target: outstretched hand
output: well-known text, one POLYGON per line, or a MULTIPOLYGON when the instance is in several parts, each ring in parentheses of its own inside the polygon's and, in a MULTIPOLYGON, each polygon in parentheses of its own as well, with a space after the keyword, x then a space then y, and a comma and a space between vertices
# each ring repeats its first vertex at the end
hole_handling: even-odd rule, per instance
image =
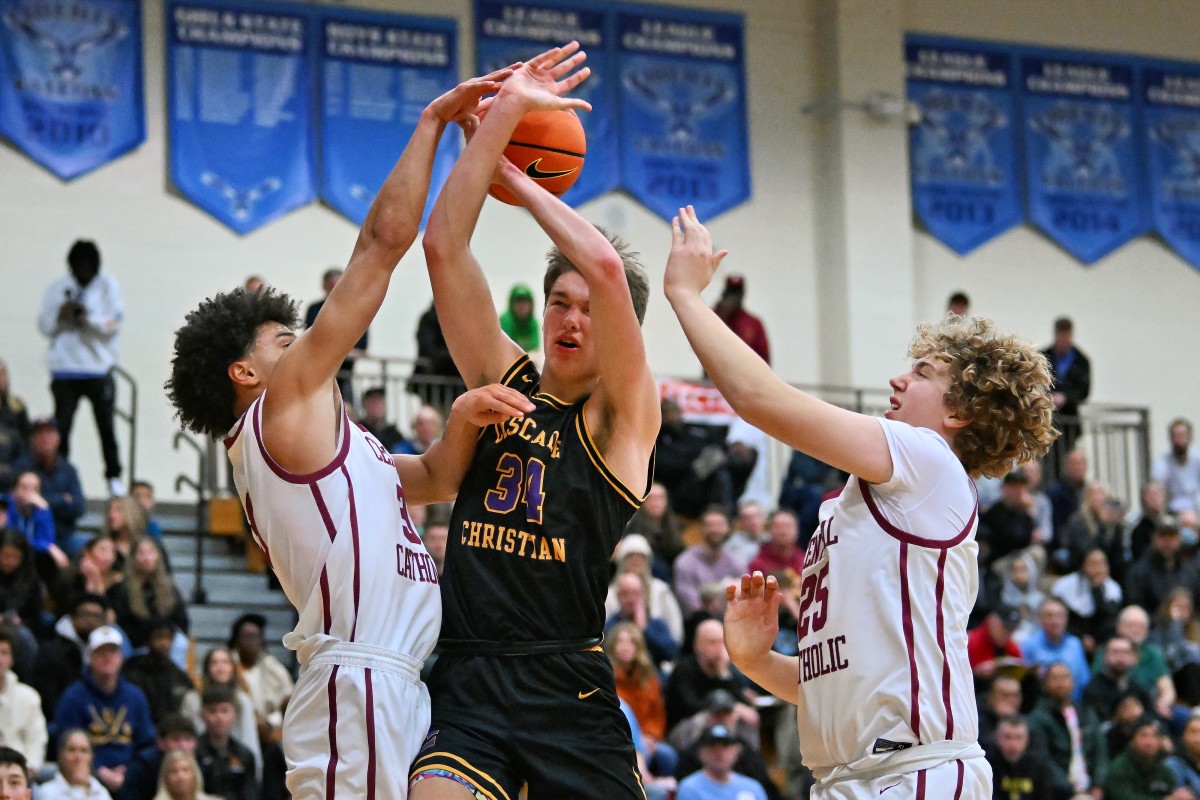
POLYGON ((454 401, 453 408, 471 424, 480 427, 485 427, 515 417, 520 417, 534 410, 535 406, 526 396, 511 388, 498 384, 491 384, 468 391, 454 401))
POLYGON ((581 99, 562 96, 583 82, 591 74, 588 66, 573 72, 586 58, 586 54, 580 50, 578 42, 572 41, 566 45, 549 50, 522 64, 517 65, 510 76, 503 83, 499 96, 517 98, 523 105, 525 110, 591 109, 591 104, 581 99))
POLYGON ((727 607, 724 619, 724 632, 726 648, 733 663, 741 668, 767 656, 775 642, 779 631, 778 610, 782 600, 777 580, 774 576, 764 577, 760 571, 743 575, 739 584, 733 584, 727 587, 727 607))
POLYGON ((665 272, 664 287, 668 296, 677 291, 699 293, 707 286, 716 270, 729 251, 723 250, 714 253, 711 236, 705 227, 699 221, 691 205, 679 210, 679 214, 672 219, 672 245, 665 272))
POLYGON ((505 79, 509 78, 520 65, 519 63, 479 77, 469 79, 432 101, 427 109, 443 123, 457 123, 464 126, 471 124, 471 119, 477 126, 478 120, 473 118, 478 109, 482 96, 496 93, 505 79))

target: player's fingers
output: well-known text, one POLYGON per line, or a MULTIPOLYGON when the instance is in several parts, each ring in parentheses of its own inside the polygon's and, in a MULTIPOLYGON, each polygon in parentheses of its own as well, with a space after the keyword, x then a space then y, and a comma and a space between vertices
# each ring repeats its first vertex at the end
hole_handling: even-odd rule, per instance
POLYGON ((683 234, 679 216, 672 217, 672 236, 673 244, 677 244, 683 242, 683 234))
POLYGON ((770 602, 777 592, 779 587, 777 579, 773 576, 769 576, 764 583, 764 600, 770 602))
POLYGON ((590 103, 578 98, 560 98, 563 102, 560 108, 587 111, 591 111, 592 107, 590 103))
POLYGON ((525 411, 532 411, 536 408, 534 404, 528 397, 512 388, 504 386, 497 386, 495 394, 498 399, 503 401, 514 407, 519 408, 525 411))
POLYGON ((550 75, 556 79, 558 79, 572 71, 576 67, 585 61, 587 56, 585 51, 579 51, 569 58, 564 60, 552 67, 549 71, 550 75))
POLYGON ((752 576, 748 574, 743 574, 740 583, 740 594, 743 599, 747 598, 750 596, 752 589, 752 576))
MULTIPOLYGON (((583 67, 583 68, 565 78, 556 84, 562 92, 566 92, 575 88, 590 76, 590 67, 583 67)), ((590 105, 588 107, 590 111, 590 105)))
POLYGON ((720 264, 728 254, 728 250, 722 250, 713 255, 713 268, 719 267, 720 264))
POLYGON ((727 601, 732 602, 737 599, 737 584, 731 584, 726 587, 726 595, 727 601))
POLYGON ((480 80, 489 81, 501 81, 511 75, 513 71, 521 66, 521 62, 517 62, 507 67, 501 68, 481 77, 480 80))

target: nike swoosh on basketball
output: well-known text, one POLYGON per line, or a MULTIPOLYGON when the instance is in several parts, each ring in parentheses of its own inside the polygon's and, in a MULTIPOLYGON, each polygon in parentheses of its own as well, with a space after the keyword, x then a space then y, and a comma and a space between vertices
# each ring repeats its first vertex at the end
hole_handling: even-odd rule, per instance
POLYGON ((578 693, 578 699, 583 700, 589 697, 599 691, 599 687, 587 692, 582 692, 582 691, 578 693))
POLYGON ((558 171, 542 171, 539 166, 542 159, 538 158, 529 163, 524 171, 526 175, 536 180, 541 179, 548 179, 560 177, 571 174, 576 168, 558 171))

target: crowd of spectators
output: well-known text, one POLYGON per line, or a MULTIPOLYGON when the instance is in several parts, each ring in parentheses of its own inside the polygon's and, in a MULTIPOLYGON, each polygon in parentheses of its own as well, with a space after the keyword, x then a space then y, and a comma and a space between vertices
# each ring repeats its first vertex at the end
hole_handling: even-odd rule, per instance
MULTIPOLYGON (((265 618, 249 613, 235 621, 227 644, 205 652, 195 675, 189 672, 187 611, 154 518, 153 486, 140 481, 109 499, 99 531, 80 530, 84 493, 60 436, 64 415, 31 417, 0 362, 0 772, 19 761, 38 780, 37 798, 242 799, 286 797, 280 731, 293 676, 265 647, 265 618)), ((979 481, 979 591, 967 642, 979 707, 980 739, 992 764, 998 798, 1200 798, 1200 700, 1200 619, 1194 603, 1200 584, 1200 458, 1190 422, 1179 418, 1169 425, 1170 451, 1158 460, 1133 509, 1124 507, 1092 473, 1085 452, 1066 446, 997 480, 979 481)), ((675 402, 665 398, 654 484, 613 555, 605 644, 651 798, 803 797, 812 782, 800 763, 795 714, 743 678, 731 664, 723 639, 724 588, 746 570, 776 576, 783 593, 777 651, 794 656, 805 555, 824 495, 849 477, 795 452, 778 487, 761 486, 766 442, 741 428, 688 422, 675 402)), ((440 436, 442 420, 437 401, 420 408, 407 435, 388 419, 385 390, 375 386, 360 395, 355 419, 392 453, 422 453, 440 436)), ((1055 398, 1069 445, 1079 433, 1073 414, 1087 397, 1091 371, 1066 318, 1055 322, 1055 343, 1045 351, 1060 379, 1055 398)), ((733 276, 721 296, 720 311, 769 357, 762 324, 742 307, 745 279, 733 276)), ((507 323, 535 350, 532 291, 518 284, 510 294, 507 323)), ((437 506, 414 517, 439 568, 445 553, 447 509, 437 506)), ((437 375, 437 313, 431 308, 421 321, 421 375, 437 375)), ((54 310, 60 329, 80 314, 73 306, 54 310)), ((332 269, 323 278, 326 292, 340 275, 332 269)), ((348 380, 342 396, 355 403, 348 380)), ((105 475, 120 477, 114 460, 105 475)))

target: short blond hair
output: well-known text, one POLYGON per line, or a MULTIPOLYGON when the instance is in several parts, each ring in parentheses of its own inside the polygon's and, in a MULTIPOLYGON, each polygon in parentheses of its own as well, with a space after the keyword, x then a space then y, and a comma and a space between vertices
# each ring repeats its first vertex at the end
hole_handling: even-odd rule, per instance
POLYGON ((1049 362, 1032 344, 1013 335, 997 332, 991 320, 949 314, 942 322, 921 324, 909 348, 909 357, 938 359, 949 365, 950 385, 944 397, 947 406, 960 417, 970 422, 955 435, 954 447, 965 468, 973 476, 1002 477, 1017 465, 1040 457, 1046 453, 1059 434, 1052 424, 1054 405, 1051 398, 1053 380, 1049 362))

